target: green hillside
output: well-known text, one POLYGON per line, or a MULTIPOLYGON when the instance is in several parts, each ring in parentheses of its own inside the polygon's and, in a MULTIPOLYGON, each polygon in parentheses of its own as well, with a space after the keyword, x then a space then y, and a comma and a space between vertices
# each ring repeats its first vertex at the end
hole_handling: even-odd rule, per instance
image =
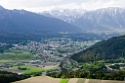
POLYGON ((71 58, 79 62, 93 61, 98 60, 117 60, 115 59, 120 60, 124 60, 125 56, 125 35, 123 36, 116 37, 110 38, 112 39, 105 40, 96 44, 89 48, 79 53, 72 56, 71 58))

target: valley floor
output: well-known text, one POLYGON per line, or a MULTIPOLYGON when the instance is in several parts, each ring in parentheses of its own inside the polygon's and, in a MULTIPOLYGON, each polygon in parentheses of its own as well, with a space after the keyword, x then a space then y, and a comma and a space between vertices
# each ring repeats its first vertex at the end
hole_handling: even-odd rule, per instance
POLYGON ((75 78, 68 79, 68 82, 67 79, 53 78, 46 76, 37 76, 39 77, 34 77, 26 79, 21 81, 13 82, 14 83, 125 83, 125 81, 118 81, 104 80, 99 80, 89 79, 75 78), (62 80, 63 80, 63 81, 62 82, 62 80))

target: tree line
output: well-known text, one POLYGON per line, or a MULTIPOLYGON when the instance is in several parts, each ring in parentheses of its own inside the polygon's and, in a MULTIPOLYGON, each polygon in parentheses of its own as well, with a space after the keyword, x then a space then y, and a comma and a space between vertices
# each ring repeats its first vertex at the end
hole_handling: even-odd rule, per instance
POLYGON ((8 72, 4 71, 0 71, 0 83, 9 83, 21 80, 25 79, 30 77, 30 75, 19 75, 15 73, 8 72))
POLYGON ((74 71, 69 71, 55 72, 48 72, 47 75, 55 78, 84 78, 93 79, 108 80, 118 80, 123 81, 125 77, 125 71, 119 71, 121 70, 117 71, 109 71, 105 73, 100 71, 101 72, 88 72, 81 70, 78 70, 74 71))

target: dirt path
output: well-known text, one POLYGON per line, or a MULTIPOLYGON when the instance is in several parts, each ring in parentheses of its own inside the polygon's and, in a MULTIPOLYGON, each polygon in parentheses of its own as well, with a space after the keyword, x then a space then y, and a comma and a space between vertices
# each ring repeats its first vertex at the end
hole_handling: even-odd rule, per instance
POLYGON ((86 79, 84 83, 89 83, 89 79, 86 79))
POLYGON ((73 78, 71 79, 70 79, 68 83, 77 83, 78 78, 77 80, 77 78, 73 78))

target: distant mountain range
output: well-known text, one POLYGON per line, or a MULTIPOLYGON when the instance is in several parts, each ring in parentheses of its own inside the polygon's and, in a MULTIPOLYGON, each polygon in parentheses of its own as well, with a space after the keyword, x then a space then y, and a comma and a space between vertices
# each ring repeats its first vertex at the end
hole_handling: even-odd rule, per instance
POLYGON ((54 18, 52 17, 60 19, 66 22, 71 23, 75 21, 75 20, 80 18, 88 11, 81 9, 76 9, 72 10, 67 9, 63 10, 56 10, 46 11, 42 12, 42 15, 49 17, 50 17, 54 18))
POLYGON ((42 13, 42 15, 30 12, 23 10, 10 10, 6 9, 1 6, 0 7, 0 32, 10 32, 23 33, 27 33, 25 32, 32 33, 50 32, 74 32, 81 31, 86 32, 103 33, 103 32, 110 33, 124 33, 125 31, 125 9, 119 8, 108 8, 100 9, 93 11, 87 11, 82 9, 66 10, 54 10, 47 12, 47 11, 42 13))
POLYGON ((64 11, 59 10, 55 10, 48 12, 44 12, 41 14, 47 16, 51 17, 54 17, 62 20, 76 26, 80 28, 84 31, 92 32, 97 33, 103 32, 112 33, 114 32, 123 33, 125 32, 125 9, 114 7, 109 7, 111 8, 107 8, 99 9, 94 11, 78 10, 62 10, 64 11))
POLYGON ((0 7, 0 32, 13 33, 25 33, 40 34, 43 32, 45 33, 48 32, 75 32, 80 31, 80 29, 72 25, 55 18, 50 18, 34 13, 23 10, 10 10, 6 9, 1 6, 0 7))
POLYGON ((79 62, 94 61, 106 60, 110 60, 111 62, 111 60, 115 61, 115 60, 119 62, 120 60, 124 60, 125 56, 125 34, 124 36, 114 37, 110 39, 106 40, 103 41, 98 43, 87 49, 79 53, 72 56, 71 58, 79 62))

